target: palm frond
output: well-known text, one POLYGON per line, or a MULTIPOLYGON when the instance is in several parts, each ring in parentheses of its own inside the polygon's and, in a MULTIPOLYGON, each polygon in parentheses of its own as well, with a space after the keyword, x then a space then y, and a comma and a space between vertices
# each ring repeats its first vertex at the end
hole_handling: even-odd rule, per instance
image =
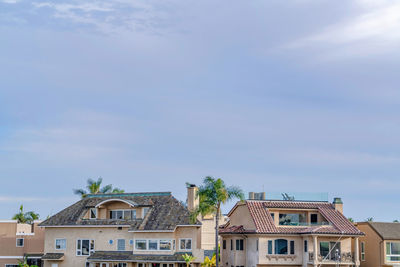
POLYGON ((100 189, 100 192, 103 193, 111 193, 112 191, 112 186, 113 185, 109 184, 105 186, 100 189))

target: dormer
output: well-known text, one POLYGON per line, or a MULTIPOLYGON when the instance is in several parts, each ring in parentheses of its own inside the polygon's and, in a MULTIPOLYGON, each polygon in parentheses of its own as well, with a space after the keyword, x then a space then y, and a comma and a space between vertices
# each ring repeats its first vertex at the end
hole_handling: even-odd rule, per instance
POLYGON ((130 220, 143 219, 150 207, 146 207, 140 206, 136 203, 132 201, 124 199, 116 198, 107 199, 100 202, 94 207, 88 209, 87 213, 85 214, 84 219, 100 219, 123 220, 130 220))

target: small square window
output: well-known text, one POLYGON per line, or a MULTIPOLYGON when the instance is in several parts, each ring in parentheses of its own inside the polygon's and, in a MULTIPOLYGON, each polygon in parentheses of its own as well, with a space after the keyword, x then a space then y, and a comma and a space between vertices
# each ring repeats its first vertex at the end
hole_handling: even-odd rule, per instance
POLYGON ((24 247, 24 239, 22 238, 17 238, 16 241, 16 247, 24 247))
POLYGON ((180 239, 180 250, 191 250, 192 248, 192 240, 190 239, 180 239))
POLYGON ((65 250, 66 248, 66 239, 56 239, 55 242, 55 249, 58 250, 65 250))

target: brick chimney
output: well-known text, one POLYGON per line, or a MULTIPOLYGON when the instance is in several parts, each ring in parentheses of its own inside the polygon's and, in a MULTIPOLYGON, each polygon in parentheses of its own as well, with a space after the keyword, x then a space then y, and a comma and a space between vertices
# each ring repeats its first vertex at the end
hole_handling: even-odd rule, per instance
POLYGON ((333 201, 333 203, 335 210, 336 210, 342 213, 343 215, 343 203, 341 199, 342 198, 336 197, 335 197, 333 201))
POLYGON ((191 212, 195 210, 198 207, 199 203, 199 199, 197 195, 198 187, 194 184, 188 184, 187 187, 187 206, 189 211, 191 212))

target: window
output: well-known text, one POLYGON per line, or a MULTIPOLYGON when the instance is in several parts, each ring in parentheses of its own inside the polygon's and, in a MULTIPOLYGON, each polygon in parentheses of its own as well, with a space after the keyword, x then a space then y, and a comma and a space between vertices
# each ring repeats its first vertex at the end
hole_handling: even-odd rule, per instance
POLYGON ((256 251, 260 250, 259 249, 259 239, 257 239, 256 242, 256 251))
POLYGON ((158 240, 148 240, 148 250, 158 250, 158 240))
POLYGON ((361 242, 360 247, 361 245, 361 260, 364 261, 365 261, 365 242, 361 242))
POLYGON ((223 248, 225 251, 226 247, 226 240, 223 240, 223 248))
POLYGON ((275 220, 275 213, 270 213, 270 214, 272 218, 273 223, 275 220))
POLYGON ((52 262, 51 267, 58 267, 58 263, 53 263, 52 262))
POLYGON ((77 240, 77 244, 76 255, 79 256, 87 256, 94 252, 94 240, 84 239, 79 239, 77 240))
POLYGON ((149 211, 149 207, 144 207, 143 210, 143 216, 142 217, 144 218, 148 212, 149 211))
POLYGON ((95 208, 91 208, 90 211, 90 219, 96 219, 97 217, 97 209, 95 208))
POLYGON ((290 241, 290 254, 293 255, 295 254, 295 243, 292 239, 292 241, 290 241))
POLYGON ((135 240, 135 249, 138 250, 147 250, 147 241, 145 240, 135 240))
POLYGON ((304 252, 308 252, 308 241, 306 240, 304 240, 304 252))
POLYGON ((65 250, 66 248, 66 239, 56 239, 55 242, 55 249, 58 250, 65 250))
POLYGON ((400 261, 400 242, 386 242, 386 260, 389 261, 400 261))
POLYGON ((233 239, 231 239, 230 242, 230 249, 233 250, 233 239))
POLYGON ((236 242, 236 250, 244 251, 242 250, 244 250, 243 246, 244 248, 244 240, 242 239, 237 239, 236 242))
POLYGON ((284 239, 276 239, 275 242, 275 254, 281 255, 284 254, 288 254, 288 241, 284 239))
POLYGON ((335 260, 339 260, 341 253, 341 243, 339 242, 320 242, 320 254, 324 259, 335 260))
POLYGON ((170 251, 172 248, 172 241, 170 240, 160 240, 160 242, 159 249, 161 250, 165 250, 170 251))
POLYGON ((114 219, 123 220, 121 219, 127 220, 131 220, 133 217, 132 213, 133 214, 134 214, 136 218, 136 211, 128 210, 113 210, 111 211, 110 212, 110 219, 114 219))
POLYGON ((268 240, 268 254, 271 255, 273 254, 273 246, 272 248, 273 245, 272 240, 268 240))
POLYGON ((5 264, 5 267, 19 267, 19 265, 11 264, 5 264))
POLYGON ((24 247, 24 239, 22 238, 17 238, 16 241, 16 247, 24 247))
POLYGON ((311 214, 310 216, 310 220, 311 224, 318 224, 318 214, 311 214))
POLYGON ((120 251, 125 251, 125 243, 126 245, 125 239, 118 239, 117 242, 117 250, 120 251))
POLYGON ((305 214, 299 213, 296 213, 292 214, 279 214, 279 225, 296 225, 294 226, 305 224, 306 220, 306 218, 305 214))
POLYGON ((180 250, 191 250, 192 248, 192 243, 191 241, 193 240, 189 239, 180 239, 180 250))

